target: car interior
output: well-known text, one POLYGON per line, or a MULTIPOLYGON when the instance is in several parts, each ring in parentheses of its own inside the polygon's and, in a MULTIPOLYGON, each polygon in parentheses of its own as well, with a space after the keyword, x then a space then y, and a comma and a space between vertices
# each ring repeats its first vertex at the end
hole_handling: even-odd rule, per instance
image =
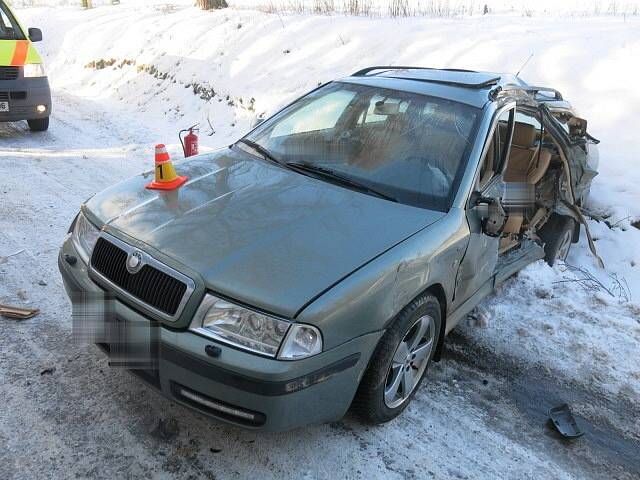
POLYGON ((319 99, 314 108, 322 101, 326 117, 308 119, 304 106, 269 134, 269 147, 283 161, 309 162, 333 169, 357 179, 361 179, 374 186, 387 189, 401 202, 418 205, 426 205, 443 211, 447 209, 453 186, 464 165, 463 158, 472 139, 472 132, 478 112, 475 108, 452 101, 389 91, 388 95, 378 90, 364 90, 350 99, 343 98, 345 91, 332 92, 319 99))
MULTIPOLYGON (((508 158, 502 173, 504 187, 502 201, 507 217, 500 240, 499 251, 502 254, 517 248, 525 238, 537 239, 536 233, 549 219, 556 197, 554 186, 563 168, 563 162, 558 145, 550 133, 546 132, 537 115, 520 111, 516 111, 513 137, 508 158)), ((496 131, 488 148, 480 173, 480 188, 489 184, 500 167, 500 156, 508 128, 508 118, 500 118, 496 131)))

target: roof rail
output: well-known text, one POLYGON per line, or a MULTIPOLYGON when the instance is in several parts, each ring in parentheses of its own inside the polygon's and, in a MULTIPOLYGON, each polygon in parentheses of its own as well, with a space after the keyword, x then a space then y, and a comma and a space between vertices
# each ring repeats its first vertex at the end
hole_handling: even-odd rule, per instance
MULTIPOLYGON (((500 80, 500 77, 494 77, 484 81, 476 83, 470 83, 451 80, 428 78, 394 77, 389 77, 395 79, 437 84, 438 84, 462 88, 477 89, 481 89, 493 86, 498 84, 500 80)), ((439 71, 460 72, 479 73, 471 70, 451 69, 439 69, 424 67, 385 66, 376 66, 374 67, 368 67, 353 74, 352 77, 366 77, 369 72, 377 70, 400 70, 413 69, 439 71)))
POLYGON ((396 79, 415 81, 420 82, 437 84, 450 86, 455 87, 473 89, 481 89, 493 86, 498 84, 500 80, 500 77, 494 77, 482 82, 477 83, 473 83, 459 82, 449 80, 429 79, 424 79, 405 77, 392 77, 396 79))
POLYGON ((372 66, 360 70, 352 74, 353 77, 358 77, 367 76, 370 72, 378 70, 388 71, 397 70, 438 70, 445 71, 460 72, 477 73, 476 71, 463 69, 447 68, 440 69, 436 68, 428 67, 404 66, 372 66))
POLYGON ((554 99, 560 101, 564 100, 562 94, 558 90, 548 87, 527 86, 508 84, 510 85, 500 85, 490 91, 489 96, 494 101, 502 92, 511 91, 520 91, 535 95, 539 93, 552 93, 554 99))

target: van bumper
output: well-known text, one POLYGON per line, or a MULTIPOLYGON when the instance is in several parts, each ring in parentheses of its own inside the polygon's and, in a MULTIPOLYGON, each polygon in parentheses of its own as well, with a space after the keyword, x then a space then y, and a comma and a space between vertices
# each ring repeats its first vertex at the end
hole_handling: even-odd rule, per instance
POLYGON ((48 77, 26 78, 19 77, 17 80, 0 80, 0 102, 8 102, 9 111, 0 111, 0 122, 7 122, 25 120, 30 120, 49 117, 52 109, 51 95, 48 77), (37 107, 42 104, 45 108, 44 112, 38 112, 37 107))

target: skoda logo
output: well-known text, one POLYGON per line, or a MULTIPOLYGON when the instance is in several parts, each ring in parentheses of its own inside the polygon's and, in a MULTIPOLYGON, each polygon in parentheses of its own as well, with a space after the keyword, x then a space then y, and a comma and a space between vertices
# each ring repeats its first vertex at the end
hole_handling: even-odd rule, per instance
POLYGON ((128 256, 126 264, 127 269, 130 273, 134 274, 138 272, 142 267, 144 265, 142 252, 137 250, 133 250, 128 256))

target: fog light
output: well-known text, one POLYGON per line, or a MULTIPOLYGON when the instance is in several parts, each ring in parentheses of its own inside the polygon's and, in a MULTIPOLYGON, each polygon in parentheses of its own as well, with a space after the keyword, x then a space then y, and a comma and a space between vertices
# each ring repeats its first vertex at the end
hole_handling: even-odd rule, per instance
POLYGON ((46 110, 46 106, 44 105, 37 105, 36 108, 37 112, 40 113, 44 113, 46 110))

